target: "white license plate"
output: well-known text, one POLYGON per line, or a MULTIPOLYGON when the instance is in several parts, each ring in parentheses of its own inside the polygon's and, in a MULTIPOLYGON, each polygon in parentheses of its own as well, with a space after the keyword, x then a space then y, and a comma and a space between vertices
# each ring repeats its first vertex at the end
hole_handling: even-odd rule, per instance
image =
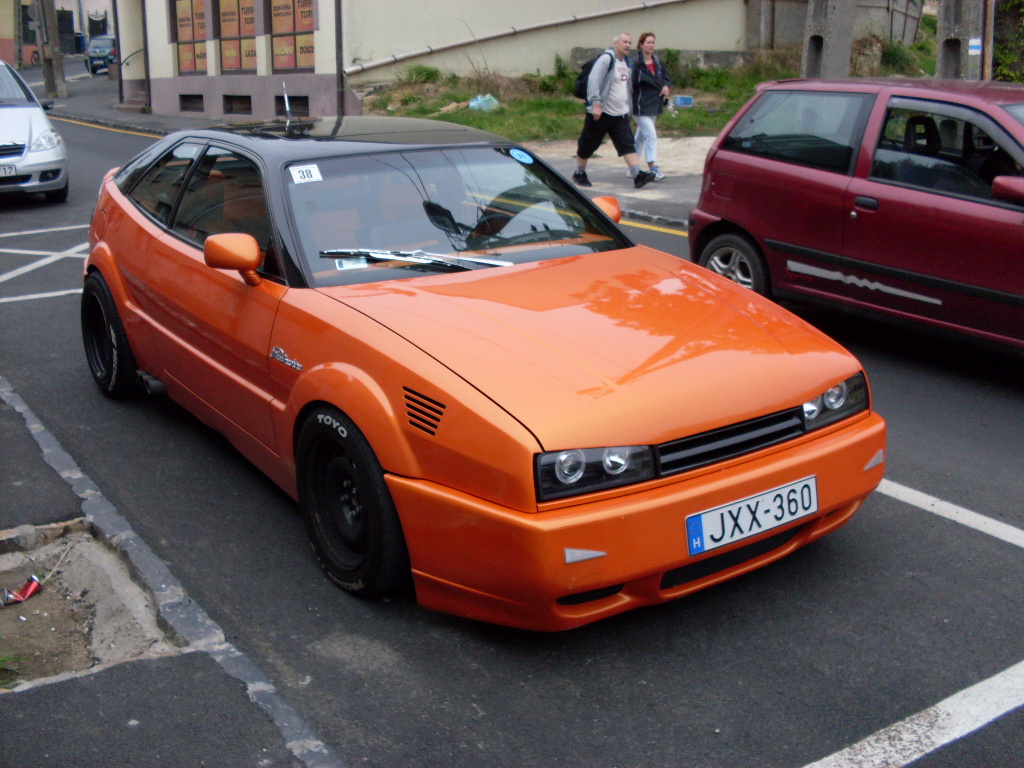
POLYGON ((693 556, 757 535, 819 511, 815 475, 720 507, 689 516, 686 520, 689 554, 693 556))
POLYGON ((4 165, 0 167, 0 177, 12 176, 16 175, 16 166, 12 165, 4 165))

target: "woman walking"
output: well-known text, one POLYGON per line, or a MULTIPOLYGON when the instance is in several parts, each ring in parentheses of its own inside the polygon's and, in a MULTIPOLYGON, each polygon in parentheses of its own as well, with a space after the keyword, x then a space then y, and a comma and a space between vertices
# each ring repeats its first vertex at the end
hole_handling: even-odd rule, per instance
POLYGON ((653 181, 660 181, 665 177, 657 165, 657 137, 655 123, 657 116, 661 114, 667 102, 671 82, 665 64, 654 54, 655 44, 655 35, 650 32, 644 32, 639 39, 639 48, 632 70, 633 85, 632 92, 634 101, 633 110, 638 126, 634 140, 639 159, 647 162, 650 172, 654 174, 653 181))

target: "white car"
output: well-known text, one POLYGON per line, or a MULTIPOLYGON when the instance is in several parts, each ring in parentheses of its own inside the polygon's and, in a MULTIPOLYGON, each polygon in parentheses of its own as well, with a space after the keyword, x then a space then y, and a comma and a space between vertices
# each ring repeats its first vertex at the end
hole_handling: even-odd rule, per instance
POLYGON ((66 147, 60 134, 53 128, 44 111, 52 106, 52 102, 37 100, 27 84, 8 63, 0 60, 0 193, 20 192, 43 193, 49 202, 63 202, 67 200, 69 188, 66 147))

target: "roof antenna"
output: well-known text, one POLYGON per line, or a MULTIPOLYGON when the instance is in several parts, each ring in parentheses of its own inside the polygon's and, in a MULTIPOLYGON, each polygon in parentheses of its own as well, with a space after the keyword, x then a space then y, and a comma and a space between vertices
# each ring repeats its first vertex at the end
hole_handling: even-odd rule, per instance
POLYGON ((292 117, 289 100, 287 92, 286 83, 282 82, 283 93, 285 112, 286 121, 286 125, 291 122, 292 117))

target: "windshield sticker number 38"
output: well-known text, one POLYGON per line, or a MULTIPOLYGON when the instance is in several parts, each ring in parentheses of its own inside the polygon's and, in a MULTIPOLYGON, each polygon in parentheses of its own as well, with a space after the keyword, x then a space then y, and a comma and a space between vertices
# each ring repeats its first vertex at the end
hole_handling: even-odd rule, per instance
POLYGON ((312 182, 322 181, 322 177, 317 165, 312 165, 294 166, 289 169, 292 175, 293 183, 298 184, 312 182))

